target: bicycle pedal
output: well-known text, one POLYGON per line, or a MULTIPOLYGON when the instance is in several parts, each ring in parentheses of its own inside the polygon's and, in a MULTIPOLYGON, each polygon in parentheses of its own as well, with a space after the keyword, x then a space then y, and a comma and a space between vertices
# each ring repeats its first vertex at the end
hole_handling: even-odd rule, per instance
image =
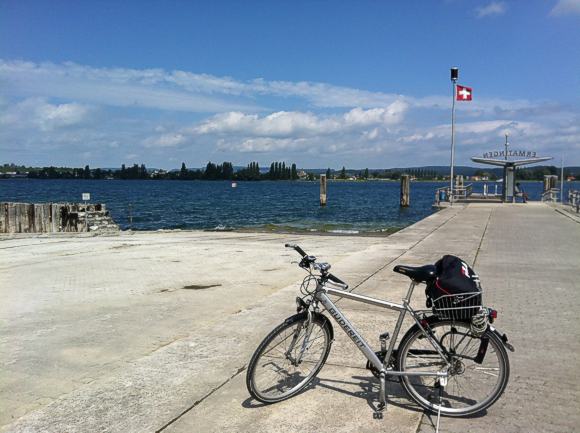
POLYGON ((378 402, 376 407, 373 413, 373 419, 383 419, 383 413, 386 408, 386 404, 383 402, 378 402))

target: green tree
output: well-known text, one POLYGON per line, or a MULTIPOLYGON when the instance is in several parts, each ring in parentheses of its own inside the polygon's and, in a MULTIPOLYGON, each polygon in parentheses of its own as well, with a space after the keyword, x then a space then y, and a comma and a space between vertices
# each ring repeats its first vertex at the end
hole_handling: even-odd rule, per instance
POLYGON ((346 179, 346 170, 344 166, 343 166, 341 171, 340 174, 339 178, 342 179, 346 179))
POLYGON ((275 178, 275 163, 273 162, 272 161, 268 175, 269 179, 274 180, 275 178))
POLYGON ((292 180, 296 180, 298 179, 298 175, 296 165, 294 162, 291 167, 291 178, 292 180))

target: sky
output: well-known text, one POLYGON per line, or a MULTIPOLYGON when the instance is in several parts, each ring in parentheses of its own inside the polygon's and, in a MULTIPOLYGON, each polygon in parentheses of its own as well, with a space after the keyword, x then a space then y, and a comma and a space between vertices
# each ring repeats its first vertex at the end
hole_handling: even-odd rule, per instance
POLYGON ((267 167, 273 161, 284 161, 308 168, 379 168, 450 164, 452 85, 448 74, 451 66, 459 67, 459 83, 473 88, 473 101, 456 103, 456 165, 474 165, 469 157, 503 148, 504 134, 509 133, 510 148, 536 151, 538 155, 553 156, 558 166, 563 156, 566 165, 580 165, 580 0, 546 0, 314 1, 117 1, 3 0, 0 4, 0 162, 33 165, 112 167, 137 163, 159 168, 202 167, 209 161, 244 165, 254 160, 267 167))

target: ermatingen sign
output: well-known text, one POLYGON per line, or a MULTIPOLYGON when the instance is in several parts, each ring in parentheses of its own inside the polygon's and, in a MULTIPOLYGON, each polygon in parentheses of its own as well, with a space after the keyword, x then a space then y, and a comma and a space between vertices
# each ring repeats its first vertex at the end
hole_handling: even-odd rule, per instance
MULTIPOLYGON (((535 151, 517 150, 507 150, 507 156, 531 158, 537 158, 537 155, 535 151)), ((483 158, 491 158, 506 157, 506 150, 502 151, 492 151, 483 153, 483 158)))

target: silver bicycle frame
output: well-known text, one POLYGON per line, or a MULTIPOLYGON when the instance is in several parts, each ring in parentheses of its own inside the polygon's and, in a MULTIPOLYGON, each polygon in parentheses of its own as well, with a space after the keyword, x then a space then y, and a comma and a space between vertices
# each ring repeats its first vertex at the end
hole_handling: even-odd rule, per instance
POLYGON ((394 350, 394 346, 401 328, 406 313, 409 312, 412 317, 428 340, 443 359, 446 359, 440 348, 433 339, 424 329, 417 317, 414 310, 410 307, 409 303, 416 283, 413 281, 410 286, 402 304, 395 303, 349 292, 345 290, 335 289, 318 284, 315 295, 315 299, 320 302, 363 354, 373 365, 379 372, 392 376, 427 376, 448 377, 448 372, 413 372, 389 370, 388 363, 394 350), (332 295, 351 300, 397 311, 399 311, 399 316, 392 336, 390 341, 384 363, 382 363, 370 346, 333 302, 328 295, 332 295))

